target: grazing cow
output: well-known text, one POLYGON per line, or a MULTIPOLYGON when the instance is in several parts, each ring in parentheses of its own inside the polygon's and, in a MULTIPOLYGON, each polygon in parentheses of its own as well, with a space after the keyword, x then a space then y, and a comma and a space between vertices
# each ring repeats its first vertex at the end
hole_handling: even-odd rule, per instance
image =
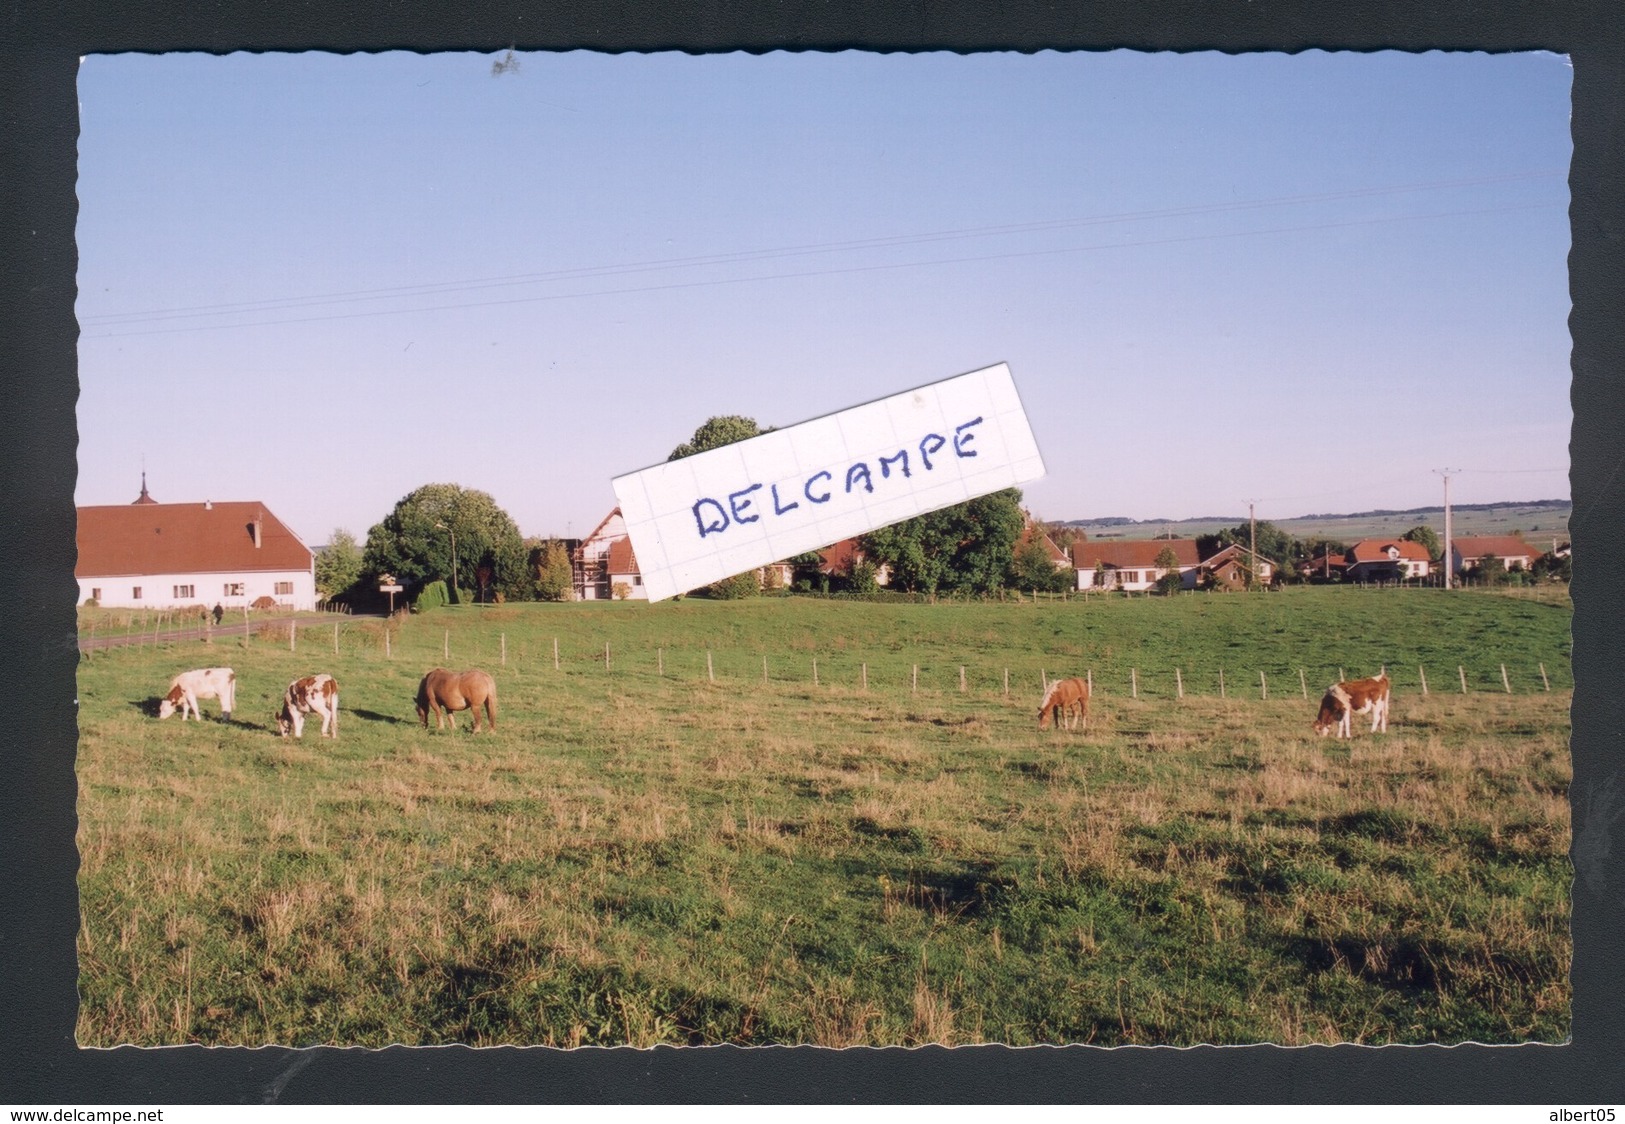
POLYGON ((1057 728, 1072 729, 1080 720, 1086 730, 1089 699, 1089 685, 1085 679, 1069 678, 1053 681, 1045 694, 1039 708, 1038 725, 1039 730, 1048 728, 1053 720, 1057 728))
POLYGON ((184 722, 189 712, 192 718, 201 721, 198 699, 218 698, 221 704, 223 720, 229 721, 234 707, 235 675, 232 669, 224 667, 193 670, 181 673, 172 679, 168 692, 160 702, 158 713, 159 719, 166 719, 179 709, 184 722))
POLYGON ((417 715, 425 729, 430 711, 435 714, 437 730, 443 728, 442 719, 448 720, 455 731, 455 711, 467 709, 473 713, 473 732, 480 732, 479 708, 484 705, 488 728, 495 731, 496 687, 493 678, 486 672, 478 669, 456 672, 436 667, 426 674, 420 684, 416 705, 417 715))
POLYGON ((291 730, 294 738, 302 738, 305 714, 313 714, 320 719, 322 736, 335 738, 339 703, 338 685, 331 675, 324 673, 301 678, 290 683, 285 693, 282 708, 275 716, 278 734, 285 738, 291 730))
POLYGON ((1335 726, 1339 739, 1352 737, 1352 718, 1354 714, 1369 714, 1371 718, 1371 732, 1386 732, 1390 698, 1390 681, 1384 671, 1374 678, 1336 683, 1328 689, 1321 702, 1319 712, 1312 728, 1322 736, 1329 735, 1335 726))

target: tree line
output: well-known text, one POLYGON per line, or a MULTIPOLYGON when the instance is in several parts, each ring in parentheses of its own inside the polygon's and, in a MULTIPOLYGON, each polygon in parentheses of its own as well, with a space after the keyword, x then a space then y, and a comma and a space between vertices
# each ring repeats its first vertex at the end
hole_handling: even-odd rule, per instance
MULTIPOLYGON (((512 519, 488 493, 451 484, 427 484, 403 497, 360 543, 347 529, 336 529, 315 558, 315 584, 323 600, 369 605, 383 599, 377 587, 384 576, 393 577, 409 602, 435 583, 444 583, 431 594, 438 603, 572 599, 574 580, 569 549, 558 539, 525 539, 512 519)), ((860 549, 844 572, 829 574, 817 552, 790 559, 792 589, 810 592, 877 593, 881 568, 889 572, 888 588, 923 594, 988 594, 1003 589, 1059 593, 1076 585, 1071 564, 1057 566, 1040 534, 1024 534, 1032 524, 1064 552, 1081 533, 1074 528, 1033 522, 1023 508, 1021 491, 1011 488, 875 530, 858 538, 860 549)), ((1274 563, 1278 574, 1293 578, 1313 560, 1345 552, 1349 544, 1322 537, 1299 539, 1266 520, 1197 537, 1198 552, 1204 557, 1235 543, 1274 563)), ((667 457, 675 460, 773 431, 746 416, 711 417, 667 457)), ((738 575, 696 592, 719 598, 750 596, 779 585, 778 571, 771 569, 765 582, 754 573, 738 575)), ((1400 537, 1423 544, 1436 565, 1442 558, 1442 545, 1433 529, 1418 524, 1400 537)), ((1532 577, 1567 580, 1568 559, 1541 559, 1532 577)), ((1518 580, 1497 559, 1481 560, 1478 581, 1518 580)), ((1154 563, 1165 571, 1168 592, 1178 588, 1177 559, 1169 548, 1154 563)))

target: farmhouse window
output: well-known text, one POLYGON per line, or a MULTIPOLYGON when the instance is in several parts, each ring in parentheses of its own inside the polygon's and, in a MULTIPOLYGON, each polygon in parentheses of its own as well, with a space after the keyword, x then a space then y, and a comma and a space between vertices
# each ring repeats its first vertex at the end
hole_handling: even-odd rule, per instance
POLYGON ((92 587, 91 594, 91 598, 99 602, 102 600, 102 587, 92 587))
POLYGON ((140 599, 142 596, 142 586, 134 586, 132 589, 132 599, 140 599))
POLYGON ((190 598, 194 597, 194 586, 190 584, 178 584, 173 586, 173 591, 172 596, 178 599, 183 598, 190 598))
POLYGON ((224 583, 224 595, 228 597, 239 597, 244 595, 244 587, 243 583, 237 582, 224 583))
POLYGON ((280 596, 293 594, 293 582, 276 582, 274 589, 275 594, 280 596))

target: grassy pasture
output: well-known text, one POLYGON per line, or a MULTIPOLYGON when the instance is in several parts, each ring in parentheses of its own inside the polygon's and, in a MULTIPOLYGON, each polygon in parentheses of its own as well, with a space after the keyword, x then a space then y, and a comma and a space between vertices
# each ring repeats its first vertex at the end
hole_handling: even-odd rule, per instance
POLYGON ((384 655, 382 621, 353 621, 300 634, 296 653, 278 636, 96 653, 80 670, 81 1044, 778 1043, 852 1044, 1559 1041, 1568 1030, 1568 613, 1560 605, 1471 593, 1305 589, 1275 595, 924 606, 792 600, 462 608, 411 619, 384 655), (411 700, 420 673, 439 662, 491 669, 501 689, 500 729, 489 737, 418 729, 411 700), (1397 678, 1391 733, 1340 742, 1314 737, 1297 670, 1315 694, 1338 670, 1367 675, 1384 663, 1397 678), (234 722, 159 723, 144 709, 175 670, 221 662, 238 669, 234 722), (274 738, 269 715, 289 678, 327 669, 344 687, 339 740, 274 738), (1101 691, 1087 733, 1035 730, 1039 676, 1090 671, 1101 691))

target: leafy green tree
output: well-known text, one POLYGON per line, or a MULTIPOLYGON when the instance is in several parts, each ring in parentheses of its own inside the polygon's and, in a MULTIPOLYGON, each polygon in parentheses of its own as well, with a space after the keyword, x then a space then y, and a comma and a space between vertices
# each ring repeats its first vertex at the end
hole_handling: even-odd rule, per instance
POLYGON ((489 567, 491 585, 508 599, 521 599, 529 596, 533 582, 523 541, 514 522, 489 494, 452 484, 428 484, 403 497, 384 520, 370 529, 363 555, 363 572, 371 576, 389 572, 410 587, 435 579, 450 581, 455 574, 460 584, 475 576, 481 567, 489 567))
POLYGON ((1570 555, 1559 555, 1549 553, 1538 556, 1532 566, 1532 575, 1535 579, 1568 583, 1572 580, 1572 559, 1570 555))
POLYGON ((574 577, 569 552, 563 543, 556 539, 547 539, 531 545, 529 560, 531 571, 534 575, 534 592, 538 600, 555 602, 574 600, 574 577))
POLYGON ((1048 592, 1060 592, 1072 587, 1074 581, 1071 566, 1058 566, 1053 562, 1043 544, 1042 539, 1035 535, 1016 549, 1011 571, 1010 583, 1018 590, 1034 590, 1048 592))
POLYGON ((363 569, 361 548, 354 536, 348 530, 340 528, 333 531, 327 544, 316 553, 314 571, 316 589, 322 600, 332 600, 352 590, 360 581, 363 569))
POLYGON ((1007 489, 873 531, 859 539, 866 557, 877 565, 891 565, 891 586, 921 592, 955 591, 985 593, 1005 587, 1011 577, 1015 543, 1026 523, 1019 490, 1007 489))
POLYGON ((1438 535, 1432 528, 1425 525, 1418 525, 1409 529, 1401 536, 1402 540, 1415 542, 1424 546, 1427 550, 1432 561, 1436 563, 1441 560, 1443 553, 1442 543, 1438 535))
POLYGON ((753 418, 736 415, 711 417, 696 430, 691 440, 676 447, 668 457, 668 461, 672 461, 751 438, 772 431, 773 426, 763 430, 753 418))
POLYGON ((1179 569, 1179 559, 1172 547, 1164 547, 1154 560, 1154 565, 1163 572, 1156 582, 1157 590, 1166 595, 1177 594, 1183 587, 1183 579, 1179 569))
MULTIPOLYGON (((1267 520, 1258 520, 1256 524, 1256 550, 1258 555, 1275 563, 1277 568, 1289 566, 1294 557, 1301 557, 1302 547, 1292 535, 1267 520)), ((1220 549, 1233 544, 1251 549, 1255 528, 1245 521, 1237 526, 1197 537, 1198 553, 1205 558, 1220 549)))
POLYGON ((1490 586, 1502 585, 1508 583, 1508 571, 1505 560, 1495 555, 1487 553, 1479 557, 1471 573, 1472 580, 1478 584, 1490 586))
POLYGON ((756 570, 750 570, 721 580, 705 587, 702 592, 708 597, 719 600, 732 600, 758 596, 762 590, 756 570))

